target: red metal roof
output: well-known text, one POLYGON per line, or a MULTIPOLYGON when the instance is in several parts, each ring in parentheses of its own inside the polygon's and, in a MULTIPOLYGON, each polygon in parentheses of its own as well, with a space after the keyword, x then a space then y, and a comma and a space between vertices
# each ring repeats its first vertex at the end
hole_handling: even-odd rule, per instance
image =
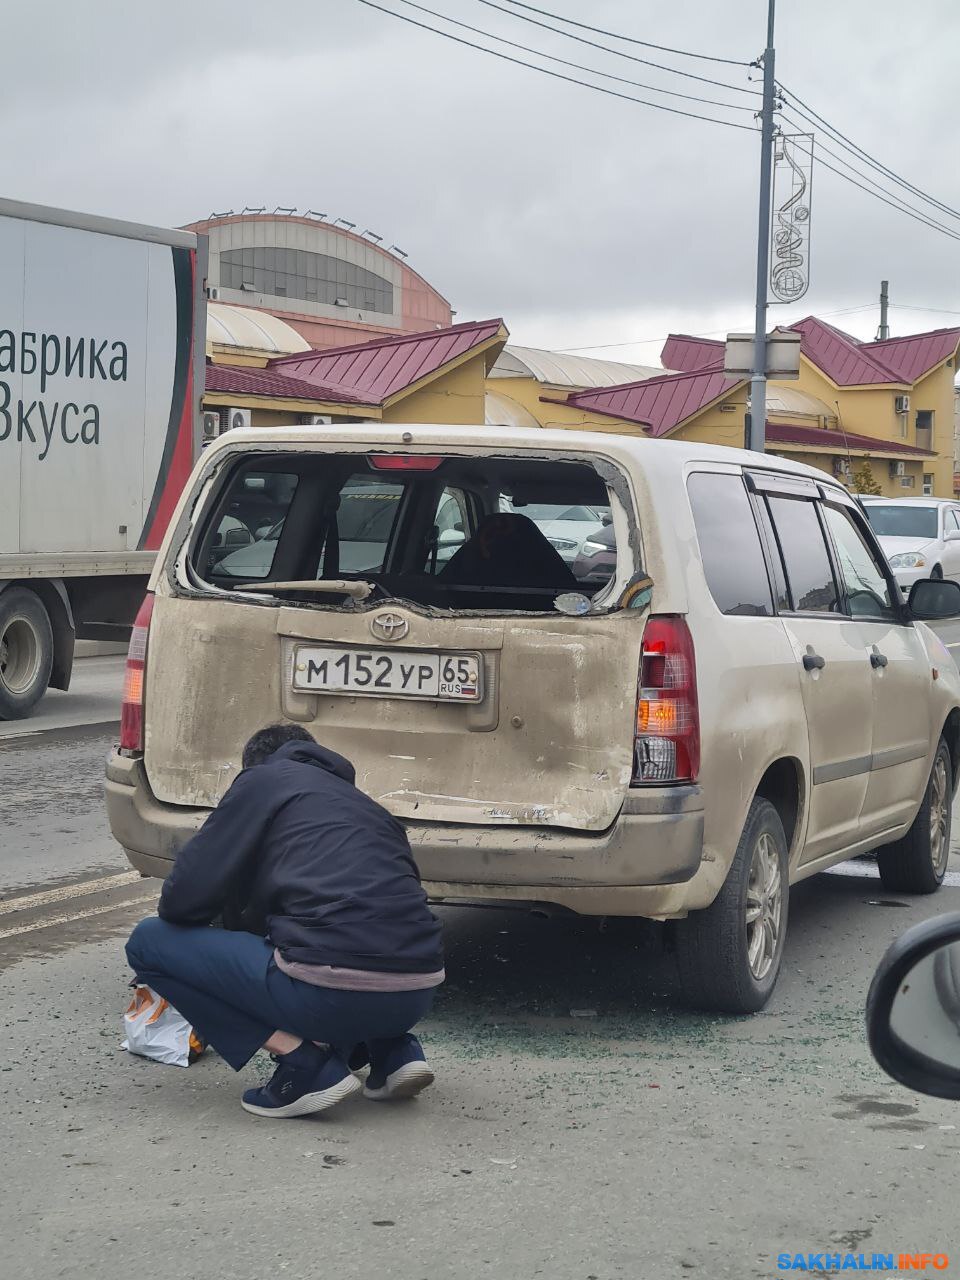
MULTIPOLYGON (((802 334, 801 353, 839 386, 898 384, 912 384, 956 352, 960 339, 960 328, 944 329, 878 342, 865 343, 811 315, 789 328, 802 334)), ((687 372, 705 369, 723 361, 724 342, 683 335, 670 334, 660 355, 666 367, 687 372)))
POLYGON ((321 383, 326 387, 346 388, 365 402, 379 404, 424 377, 436 372, 452 360, 506 332, 501 319, 455 325, 442 329, 382 339, 321 352, 300 353, 271 360, 269 368, 310 383, 321 383))
POLYGON ((904 382, 913 383, 943 361, 954 355, 960 342, 960 328, 948 328, 921 334, 875 342, 868 345, 870 352, 904 382))
POLYGON ((206 368, 206 390, 211 392, 243 394, 277 398, 357 404, 371 403, 357 394, 338 387, 332 387, 292 377, 267 369, 208 364, 206 368))
POLYGON ((567 404, 649 426, 651 436, 663 436, 706 406, 742 384, 744 380, 726 376, 721 370, 715 368, 688 373, 676 373, 611 388, 593 389, 572 394, 567 399, 567 404))
POLYGON ((870 352, 869 346, 814 317, 808 317, 789 328, 802 334, 801 352, 834 382, 842 386, 899 382, 900 378, 870 352))
POLYGON ((897 442, 840 431, 805 427, 768 422, 766 429, 767 442, 787 445, 792 444, 826 447, 832 449, 848 449, 876 453, 895 454, 908 457, 925 458, 935 457, 935 453, 897 442))
POLYGON ((686 335, 670 334, 667 339, 661 354, 661 359, 666 369, 690 372, 704 368, 718 361, 722 363, 724 356, 724 342, 709 340, 686 335))

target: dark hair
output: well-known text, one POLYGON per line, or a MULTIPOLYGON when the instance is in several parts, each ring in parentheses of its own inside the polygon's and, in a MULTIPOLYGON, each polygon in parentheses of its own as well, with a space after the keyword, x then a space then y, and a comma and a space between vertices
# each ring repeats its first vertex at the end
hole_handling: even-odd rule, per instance
POLYGON ((242 767, 246 769, 261 764, 282 746, 289 742, 300 742, 317 743, 312 735, 300 725, 285 723, 279 723, 266 726, 253 734, 244 747, 242 755, 242 767))

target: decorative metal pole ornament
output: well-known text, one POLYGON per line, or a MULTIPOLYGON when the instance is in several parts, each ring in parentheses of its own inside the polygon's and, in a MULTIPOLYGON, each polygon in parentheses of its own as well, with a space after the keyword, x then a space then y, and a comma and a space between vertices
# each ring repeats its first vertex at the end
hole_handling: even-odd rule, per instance
POLYGON ((775 146, 773 185, 773 217, 771 221, 771 243, 770 288, 775 300, 784 303, 792 303, 803 297, 809 286, 811 192, 813 161, 813 135, 779 135, 775 146))

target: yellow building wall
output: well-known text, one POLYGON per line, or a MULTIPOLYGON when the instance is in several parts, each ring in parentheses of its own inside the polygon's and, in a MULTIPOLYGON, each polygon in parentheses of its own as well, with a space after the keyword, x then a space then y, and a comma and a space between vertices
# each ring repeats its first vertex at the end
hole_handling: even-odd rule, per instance
POLYGON ((474 358, 435 378, 425 386, 406 395, 395 403, 383 408, 383 421, 389 423, 441 423, 476 425, 484 423, 484 406, 486 363, 486 353, 480 353, 474 358))
POLYGON ((934 472, 934 492, 937 497, 953 498, 954 417, 955 395, 954 378, 956 371, 955 367, 943 365, 917 382, 911 392, 910 428, 915 440, 914 424, 917 410, 933 410, 934 420, 931 446, 938 456, 935 463, 924 463, 924 470, 934 472))
POLYGON ((908 475, 916 474, 918 478, 913 489, 901 487, 898 478, 890 482, 888 463, 876 460, 873 466, 875 476, 884 488, 884 493, 899 496, 922 496, 922 473, 934 474, 934 495, 942 497, 953 497, 953 452, 954 368, 943 365, 932 371, 911 388, 880 387, 838 388, 803 356, 800 363, 800 379, 781 384, 797 388, 824 401, 832 409, 839 410, 840 423, 846 431, 919 448, 915 426, 917 410, 933 410, 935 423, 930 447, 938 456, 921 464, 908 463, 908 475), (911 397, 909 415, 898 415, 895 410, 895 397, 906 392, 911 397))
POLYGON ((546 420, 558 406, 540 401, 542 395, 559 397, 569 392, 570 388, 556 389, 548 387, 532 378, 519 377, 501 378, 488 378, 486 385, 486 391, 501 395, 517 402, 537 419, 541 426, 568 425, 564 423, 552 423, 546 420))

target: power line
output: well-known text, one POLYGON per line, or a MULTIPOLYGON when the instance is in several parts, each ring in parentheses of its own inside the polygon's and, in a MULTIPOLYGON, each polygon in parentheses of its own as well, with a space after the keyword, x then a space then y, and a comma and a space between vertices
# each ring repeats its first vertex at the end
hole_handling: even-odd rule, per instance
MULTIPOLYGON (((816 144, 817 153, 824 153, 849 169, 854 174, 882 194, 889 197, 904 212, 912 214, 923 220, 927 225, 940 230, 948 235, 958 238, 956 231, 940 222, 931 214, 908 203, 893 192, 882 186, 872 178, 853 167, 847 159, 833 151, 817 137, 816 144)), ((798 128, 803 129, 803 124, 784 114, 783 119, 798 128)))
POLYGON ((751 63, 688 51, 655 44, 622 34, 608 31, 582 23, 555 13, 550 12, 516 0, 507 0, 511 5, 552 18, 578 28, 664 52, 735 66, 750 67, 751 63))
POLYGON ((857 155, 898 184, 949 215, 960 218, 960 212, 917 187, 878 160, 833 126, 784 85, 778 84, 779 89, 795 110, 811 124, 818 124, 832 135, 834 140, 857 155))
MULTIPOLYGON (((960 240, 960 234, 927 216, 922 212, 902 202, 900 198, 882 188, 874 190, 863 182, 872 183, 874 188, 878 185, 857 170, 853 170, 864 182, 857 181, 850 172, 836 167, 815 152, 816 163, 825 168, 879 201, 932 229, 936 230, 955 240, 960 240)), ((840 159, 821 144, 818 150, 825 151, 835 159, 840 159)), ((839 163, 847 163, 841 159, 839 163)))
POLYGON ((850 175, 820 159, 819 164, 883 203, 900 212, 904 213, 932 229, 939 230, 950 238, 960 241, 960 235, 944 229, 941 225, 927 220, 926 218, 911 212, 907 207, 888 199, 853 179, 850 175))
MULTIPOLYGON (((638 345, 645 345, 655 342, 664 342, 669 335, 660 334, 649 338, 613 342, 573 348, 555 348, 557 354, 575 353, 588 351, 610 349, 638 345)), ((835 317, 874 309, 876 304, 872 302, 862 305, 821 313, 820 318, 835 317)), ((709 338, 720 334, 724 335, 732 331, 728 325, 726 328, 682 336, 697 338, 709 338)))
MULTIPOLYGON (((564 66, 637 88, 707 105, 714 105, 726 109, 750 112, 755 111, 752 106, 730 103, 671 90, 632 80, 592 67, 564 59, 518 42, 513 41, 482 28, 473 26, 411 0, 394 0, 411 8, 461 28, 516 49, 564 66)), ((488 0, 479 0, 484 4, 488 0)))
POLYGON ((653 102, 569 76, 486 47, 389 9, 373 0, 357 0, 358 3, 393 17, 408 24, 502 60, 568 83, 576 84, 604 95, 646 106, 672 114, 753 133, 756 131, 750 126, 653 102))
MULTIPOLYGON (((567 38, 622 58, 687 78, 757 97, 760 96, 757 91, 707 77, 701 76, 636 56, 550 25, 520 13, 514 12, 491 0, 478 0, 478 2, 520 20, 567 38)), ((534 11, 567 23, 572 21, 536 8, 534 11)), ((738 66, 749 66, 749 63, 733 63, 738 66)), ((572 24, 584 28, 584 24, 574 23, 572 24)), ((599 29, 585 27, 584 29, 594 31, 599 29)), ((668 50, 672 52, 682 53, 683 51, 668 50)), ((605 36, 612 33, 599 32, 605 36)), ((632 41, 639 44, 646 43, 641 41, 632 41)), ((629 37, 618 37, 613 38, 630 39, 629 37)), ((524 4, 523 8, 533 8, 524 4)), ((649 46, 657 49, 662 46, 649 46)))
POLYGON ((895 303, 888 303, 889 307, 897 309, 925 312, 932 314, 936 314, 956 316, 960 316, 960 311, 943 309, 944 308, 929 307, 895 303))

